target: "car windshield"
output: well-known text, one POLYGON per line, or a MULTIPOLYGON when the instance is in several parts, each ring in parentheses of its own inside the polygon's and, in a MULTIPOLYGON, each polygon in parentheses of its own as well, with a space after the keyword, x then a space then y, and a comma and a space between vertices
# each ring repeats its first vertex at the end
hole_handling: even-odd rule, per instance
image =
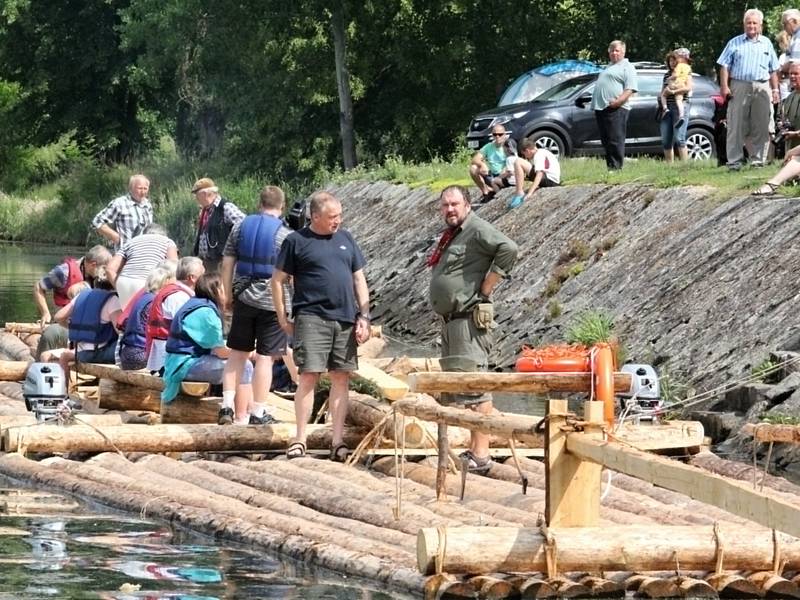
POLYGON ((571 96, 595 78, 591 77, 582 76, 565 81, 549 89, 537 97, 535 101, 555 101, 564 99, 571 96))
POLYGON ((501 97, 498 104, 499 107, 515 104, 527 102, 538 98, 543 92, 545 93, 566 80, 572 79, 580 74, 573 71, 567 71, 549 75, 545 75, 532 72, 527 73, 515 80, 506 90, 501 97))

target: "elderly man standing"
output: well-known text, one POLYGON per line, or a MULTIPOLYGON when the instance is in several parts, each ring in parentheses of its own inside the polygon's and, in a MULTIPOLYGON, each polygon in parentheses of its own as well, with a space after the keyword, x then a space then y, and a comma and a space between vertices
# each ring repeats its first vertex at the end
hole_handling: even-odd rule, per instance
POLYGON ((130 177, 127 194, 114 199, 92 219, 92 227, 96 229, 99 234, 112 242, 115 250, 119 249, 129 240, 141 234, 153 221, 153 209, 148 197, 150 182, 143 174, 137 174, 130 177))
POLYGON ((221 263, 226 242, 233 227, 244 219, 245 215, 234 203, 224 198, 219 193, 219 189, 211 178, 201 178, 195 182, 191 191, 201 209, 198 221, 196 237, 193 249, 193 255, 201 257, 207 273, 218 271, 221 263))
POLYGON ((312 407, 314 388, 321 374, 327 370, 331 383, 329 403, 333 421, 331 459, 342 463, 350 452, 342 440, 348 401, 349 375, 358 368, 357 345, 367 340, 370 334, 369 294, 364 272, 365 261, 358 246, 350 233, 342 229, 342 207, 338 199, 324 191, 313 195, 310 201, 310 225, 288 235, 282 246, 271 279, 272 296, 278 321, 287 334, 294 337, 294 356, 299 372, 298 387, 294 398, 297 427, 296 438, 286 451, 287 458, 303 457, 306 451, 306 427, 312 407), (293 306, 294 324, 287 320, 282 287, 289 277, 293 278, 293 306))
POLYGON ((716 62, 720 65, 720 94, 730 98, 728 107, 726 148, 728 160, 728 170, 739 171, 744 163, 743 147, 747 144, 752 166, 764 166, 770 138, 769 130, 772 117, 772 105, 780 100, 777 72, 779 68, 778 59, 770 40, 762 35, 763 13, 757 9, 748 9, 743 16, 744 34, 731 38, 716 62))
MULTIPOLYGON (((267 411, 267 399, 272 380, 273 359, 283 357, 288 367, 294 368, 287 335, 280 326, 275 310, 270 283, 277 257, 283 242, 291 232, 283 223, 281 218, 285 204, 285 195, 278 186, 266 186, 261 190, 257 214, 248 215, 241 223, 234 226, 226 244, 222 265, 222 279, 227 304, 233 314, 227 345, 231 350, 223 374, 223 399, 235 399, 238 385, 251 354, 255 350, 255 367, 253 377, 253 404, 249 407, 238 401, 235 413, 236 424, 268 424, 276 421, 267 411)), ((289 306, 289 287, 284 285, 281 291, 285 307, 289 306)), ((228 408, 221 417, 226 425, 235 415, 228 408)))
MULTIPOLYGON (((442 343, 440 363, 443 371, 473 372, 487 369, 492 340, 491 332, 494 326, 491 296, 497 284, 509 274, 516 260, 517 244, 472 212, 468 193, 462 186, 449 186, 442 191, 439 202, 439 209, 446 226, 437 245, 427 260, 428 266, 432 269, 429 296, 432 307, 442 321, 442 343)), ((488 434, 472 432, 470 449, 461 454, 471 472, 484 473, 491 467, 488 434)), ((489 414, 493 411, 492 396, 488 393, 455 394, 443 393, 440 401, 444 404, 461 404, 481 414, 489 414)))
POLYGON ((784 30, 790 37, 789 45, 786 54, 787 61, 782 67, 783 73, 788 73, 791 64, 796 61, 800 61, 800 10, 794 8, 783 11, 781 19, 784 30))
POLYGON ((625 144, 630 107, 629 99, 638 89, 638 79, 634 66, 625 58, 626 46, 623 41, 615 40, 610 43, 608 50, 610 65, 599 75, 592 94, 591 108, 595 111, 595 115, 608 169, 617 170, 622 168, 625 154, 625 144))

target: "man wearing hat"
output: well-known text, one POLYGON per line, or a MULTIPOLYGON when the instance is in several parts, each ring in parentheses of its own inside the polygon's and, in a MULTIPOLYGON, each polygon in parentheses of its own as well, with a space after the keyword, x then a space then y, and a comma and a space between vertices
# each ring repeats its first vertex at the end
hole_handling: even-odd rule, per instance
POLYGON ((232 202, 221 197, 218 188, 212 179, 206 177, 198 180, 194 183, 191 191, 201 209, 198 220, 197 233, 193 249, 193 255, 201 258, 207 273, 219 271, 224 249, 229 235, 233 226, 241 222, 245 217, 244 213, 232 202))

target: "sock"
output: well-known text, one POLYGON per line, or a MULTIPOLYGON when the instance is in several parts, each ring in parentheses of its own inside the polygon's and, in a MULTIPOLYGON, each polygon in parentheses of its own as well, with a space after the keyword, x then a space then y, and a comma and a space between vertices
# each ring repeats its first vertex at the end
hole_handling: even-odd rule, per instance
POLYGON ((222 396, 222 407, 227 408, 234 409, 234 402, 236 391, 223 391, 222 396))
POLYGON ((234 420, 234 424, 237 425, 248 425, 249 423, 249 419, 250 415, 249 414, 242 418, 237 418, 234 420))
POLYGON ((267 412, 266 408, 263 404, 259 404, 253 403, 249 413, 254 416, 260 418, 264 416, 267 412))

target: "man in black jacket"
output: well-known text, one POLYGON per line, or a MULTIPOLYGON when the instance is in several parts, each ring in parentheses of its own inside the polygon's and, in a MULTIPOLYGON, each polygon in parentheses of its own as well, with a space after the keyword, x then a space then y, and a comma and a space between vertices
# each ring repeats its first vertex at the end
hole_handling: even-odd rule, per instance
POLYGON ((219 271, 225 245, 232 228, 244 219, 245 215, 234 203, 221 197, 218 188, 211 178, 201 178, 195 182, 192 188, 192 193, 201 209, 197 226, 197 233, 192 255, 202 258, 206 273, 219 271))

